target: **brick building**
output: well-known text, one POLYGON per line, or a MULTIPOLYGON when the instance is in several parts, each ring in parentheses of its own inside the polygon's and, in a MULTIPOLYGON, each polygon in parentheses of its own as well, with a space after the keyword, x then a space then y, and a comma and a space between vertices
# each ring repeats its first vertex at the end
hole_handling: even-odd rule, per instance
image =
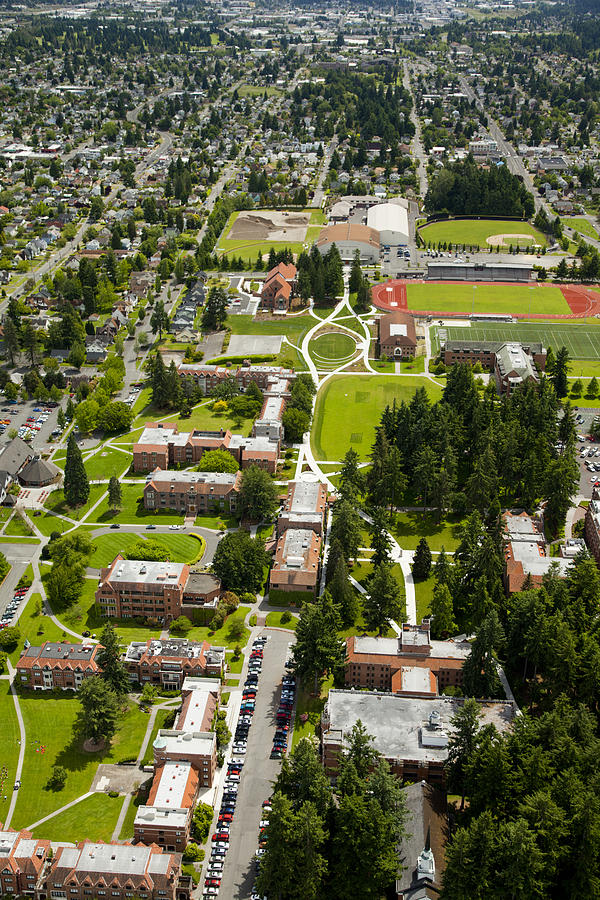
POLYGON ((144 507, 149 510, 160 509, 172 509, 187 515, 196 515, 211 511, 235 512, 237 509, 241 478, 241 472, 234 474, 230 473, 183 471, 168 471, 157 468, 151 475, 144 488, 144 507))
POLYGON ((165 640, 150 640, 143 642, 132 641, 122 659, 131 680, 142 685, 146 683, 160 686, 166 690, 180 690, 186 678, 208 676, 219 677, 225 672, 225 647, 212 647, 207 641, 197 642, 186 639, 169 638, 165 640))
POLYGON ((276 590, 315 593, 317 587, 320 565, 320 552, 322 541, 321 536, 312 530, 291 528, 286 530, 279 538, 276 545, 274 560, 269 579, 270 588, 276 590))
POLYGON ((270 472, 275 472, 279 455, 279 442, 260 436, 246 437, 232 434, 229 430, 209 431, 194 430, 188 433, 179 433, 175 424, 159 423, 148 423, 138 441, 133 446, 133 467, 135 472, 152 472, 159 468, 165 470, 174 465, 192 466, 198 463, 206 450, 223 450, 231 453, 242 469, 254 464, 258 465, 270 472))
POLYGON ((167 850, 182 852, 189 840, 193 808, 199 789, 199 778, 198 769, 189 761, 169 761, 156 766, 154 778, 147 803, 139 807, 134 822, 134 840, 149 844, 157 844, 167 850))
POLYGON ((310 529, 318 534, 322 534, 327 500, 327 488, 325 484, 314 481, 297 481, 289 484, 287 496, 277 520, 277 534, 280 535, 288 529, 310 529))
POLYGON ((415 323, 412 315, 401 312, 394 312, 383 316, 379 320, 379 351, 381 356, 385 355, 390 358, 398 358, 411 359, 415 357, 417 343, 415 323))
POLYGON ((223 381, 231 378, 235 380, 240 390, 245 390, 253 380, 262 391, 267 391, 274 380, 284 379, 289 382, 294 376, 293 370, 279 366, 257 365, 253 366, 243 365, 236 367, 182 363, 178 367, 178 374, 182 377, 192 377, 205 395, 209 394, 223 381))
POLYGON ((521 381, 529 377, 531 368, 531 376, 537 380, 535 369, 539 372, 545 371, 547 351, 541 342, 522 343, 495 341, 464 341, 450 340, 443 343, 442 356, 445 365, 451 366, 455 363, 468 363, 472 366, 479 362, 484 369, 494 371, 499 392, 503 392, 510 383, 506 380, 510 369, 513 368, 506 356, 508 348, 518 348, 525 358, 516 361, 521 369, 521 381))
POLYGON ((189 565, 180 563, 126 560, 119 553, 109 567, 101 569, 98 589, 94 595, 104 616, 124 618, 139 616, 154 618, 168 622, 184 614, 191 617, 195 609, 200 609, 210 602, 214 603, 220 592, 220 583, 213 576, 191 572, 189 565))
POLYGON ((538 587, 542 585, 544 577, 549 572, 551 567, 558 570, 558 575, 566 576, 570 562, 568 558, 550 556, 541 521, 523 511, 518 512, 506 511, 503 515, 504 561, 504 582, 507 593, 517 592, 523 589, 526 582, 532 587, 538 587))
POLYGON ((292 264, 280 263, 267 273, 261 292, 261 305, 269 310, 280 312, 287 312, 291 307, 297 272, 296 267, 292 264))
POLYGON ((48 861, 38 883, 35 900, 59 900, 63 898, 74 900, 128 900, 134 897, 143 900, 189 900, 191 880, 181 875, 181 855, 177 853, 166 853, 156 845, 106 843, 85 841, 72 846, 58 846, 51 861, 48 861))
POLYGON ((68 642, 54 642, 46 641, 40 646, 31 646, 23 650, 17 664, 17 678, 19 683, 35 690, 43 690, 64 689, 77 690, 85 678, 99 674, 101 670, 96 659, 101 648, 99 644, 76 644, 68 642))
POLYGON ((3 829, 0 823, 0 896, 33 896, 50 850, 51 844, 49 840, 44 840, 33 837, 31 832, 23 830, 3 829))
POLYGON ((600 564, 600 491, 595 487, 592 492, 592 496, 585 515, 585 540, 590 553, 594 558, 599 566, 600 564))
POLYGON ((429 620, 425 620, 419 625, 403 624, 401 636, 392 638, 350 636, 346 641, 347 650, 345 676, 345 686, 417 696, 437 695, 449 686, 456 686, 462 684, 462 666, 471 649, 469 642, 439 641, 431 640, 429 620))
MULTIPOLYGON (((374 749, 387 760, 394 774, 407 781, 425 781, 431 784, 444 784, 449 737, 453 728, 451 720, 465 700, 451 697, 412 697, 377 692, 331 689, 321 719, 321 751, 323 767, 330 776, 338 772, 339 759, 346 746, 346 737, 359 719, 374 739, 374 749)), ((493 724, 500 733, 510 729, 516 713, 516 707, 511 701, 480 701, 481 716, 480 725, 493 724)))

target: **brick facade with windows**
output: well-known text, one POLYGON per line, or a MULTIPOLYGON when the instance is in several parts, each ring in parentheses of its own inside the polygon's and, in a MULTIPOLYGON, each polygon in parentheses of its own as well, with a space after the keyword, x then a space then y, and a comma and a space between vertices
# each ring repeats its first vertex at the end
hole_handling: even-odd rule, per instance
POLYGON ((96 660, 97 655, 101 648, 100 644, 75 644, 68 642, 54 642, 46 641, 40 647, 32 646, 24 649, 17 663, 17 679, 19 683, 35 690, 51 690, 55 689, 78 690, 84 678, 100 674, 101 670, 96 660))
POLYGON ((149 510, 164 509, 172 509, 186 515, 195 515, 215 511, 234 513, 237 509, 241 478, 241 471, 235 474, 211 472, 177 471, 164 471, 158 467, 152 474, 144 489, 144 507, 149 510))
POLYGON ((31 832, 23 830, 19 832, 9 828, 3 830, 0 822, 0 896, 19 896, 26 895, 33 896, 50 850, 51 845, 49 840, 43 840, 33 837, 31 832))

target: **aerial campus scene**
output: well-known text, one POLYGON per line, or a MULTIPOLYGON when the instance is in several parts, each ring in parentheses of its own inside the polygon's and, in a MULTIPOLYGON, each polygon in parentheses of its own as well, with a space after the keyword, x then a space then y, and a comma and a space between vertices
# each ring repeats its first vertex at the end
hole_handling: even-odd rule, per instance
POLYGON ((30 0, 0 5, 0 803, 0 896, 41 900, 539 900, 600 898, 600 21, 596 0, 396 0, 386 3, 237 0, 30 0))

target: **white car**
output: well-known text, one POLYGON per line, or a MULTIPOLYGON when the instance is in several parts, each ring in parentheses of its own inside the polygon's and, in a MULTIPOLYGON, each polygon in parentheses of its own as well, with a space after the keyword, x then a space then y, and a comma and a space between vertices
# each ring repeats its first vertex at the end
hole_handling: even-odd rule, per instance
POLYGON ((260 822, 259 826, 260 828, 264 828, 268 826, 269 824, 269 819, 262 819, 260 822))
POLYGON ((172 524, 169 526, 169 530, 171 530, 176 531, 180 529, 180 526, 176 524, 172 524))

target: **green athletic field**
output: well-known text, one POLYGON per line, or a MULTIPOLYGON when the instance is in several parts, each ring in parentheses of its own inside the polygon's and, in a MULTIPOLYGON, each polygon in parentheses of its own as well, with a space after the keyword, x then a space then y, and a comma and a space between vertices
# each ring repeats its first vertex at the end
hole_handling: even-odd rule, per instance
POLYGON ((540 323, 525 323, 512 325, 501 323, 487 323, 461 327, 456 326, 440 327, 433 329, 438 348, 440 339, 478 341, 503 341, 512 340, 525 343, 532 341, 541 341, 545 347, 551 346, 555 351, 564 345, 573 359, 600 360, 600 328, 595 328, 588 325, 568 325, 540 323))
POLYGON ((418 387, 425 387, 432 403, 441 398, 442 389, 429 379, 416 376, 399 377, 380 375, 338 375, 332 377, 319 393, 317 399, 311 436, 312 449, 317 460, 340 461, 351 446, 363 460, 367 460, 374 438, 375 428, 379 423, 381 415, 386 405, 392 404, 393 400, 410 402, 418 387))
POLYGON ((425 243, 437 244, 442 242, 472 246, 488 247, 487 240, 490 236, 501 235, 523 235, 519 238, 513 237, 506 238, 503 246, 507 249, 512 245, 528 246, 534 244, 546 246, 546 239, 542 233, 526 222, 503 220, 468 219, 464 220, 445 220, 421 227, 418 234, 425 243))
POLYGON ((449 312, 482 313, 536 315, 550 315, 572 314, 570 309, 560 289, 552 285, 540 284, 533 286, 525 284, 480 284, 466 283, 462 284, 429 283, 407 283, 407 303, 409 309, 449 312))
POLYGON ((322 359, 329 361, 334 360, 343 360, 353 355, 356 349, 355 341, 347 334, 340 332, 331 332, 320 335, 318 335, 310 342, 310 349, 311 355, 316 362, 322 359))

